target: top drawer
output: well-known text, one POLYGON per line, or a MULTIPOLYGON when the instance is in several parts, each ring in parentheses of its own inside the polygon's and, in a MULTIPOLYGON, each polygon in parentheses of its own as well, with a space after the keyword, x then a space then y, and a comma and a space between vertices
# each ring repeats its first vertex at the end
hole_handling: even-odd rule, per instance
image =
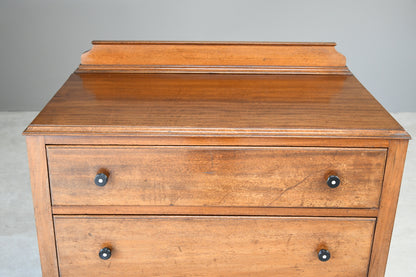
POLYGON ((177 147, 119 146, 47 146, 47 152, 52 201, 54 205, 97 205, 206 206, 285 207, 378 208, 386 155, 386 149, 290 147, 210 147, 201 146, 177 147), (94 184, 97 173, 105 173, 108 178, 103 187, 94 184), (327 184, 328 176, 335 176, 332 181, 340 181, 339 186, 332 188, 327 184))

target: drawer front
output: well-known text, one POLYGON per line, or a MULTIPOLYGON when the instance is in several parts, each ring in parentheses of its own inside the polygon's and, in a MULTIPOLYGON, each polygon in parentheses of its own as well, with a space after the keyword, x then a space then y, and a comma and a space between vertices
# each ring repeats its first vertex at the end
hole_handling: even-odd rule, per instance
POLYGON ((375 219, 311 218, 247 217, 231 217, 209 216, 205 217, 165 216, 105 216, 101 217, 55 216, 56 240, 61 276, 315 276, 366 276, 368 268, 375 219), (321 261, 318 254, 320 250, 327 250, 329 254, 322 251, 329 260, 321 261), (108 260, 99 257, 100 250, 105 248, 108 260))
POLYGON ((112 146, 47 146, 47 153, 52 200, 54 205, 137 205, 160 206, 214 206, 277 207, 323 207, 374 208, 378 207, 386 156, 386 149, 370 149, 270 147, 158 147, 112 146), (108 178, 104 186, 97 186, 94 181, 97 174, 104 172, 108 178), (341 182, 338 187, 332 188, 327 185, 328 176, 337 176, 341 182))

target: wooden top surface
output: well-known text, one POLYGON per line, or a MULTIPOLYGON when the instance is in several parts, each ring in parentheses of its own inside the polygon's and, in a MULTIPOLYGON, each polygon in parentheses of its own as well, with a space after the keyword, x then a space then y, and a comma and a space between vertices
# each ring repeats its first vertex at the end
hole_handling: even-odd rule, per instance
POLYGON ((105 73, 74 73, 27 129, 23 134, 66 135, 98 135, 225 136, 331 137, 400 138, 409 138, 408 134, 352 75, 228 74, 175 74, 105 73))

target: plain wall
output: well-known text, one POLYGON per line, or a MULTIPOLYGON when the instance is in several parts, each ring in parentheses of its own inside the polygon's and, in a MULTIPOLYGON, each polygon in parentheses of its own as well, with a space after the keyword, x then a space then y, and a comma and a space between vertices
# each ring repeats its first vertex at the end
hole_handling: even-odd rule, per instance
POLYGON ((7 111, 27 110, 32 111, 40 110, 54 94, 78 65, 82 53, 90 48, 90 41, 95 39, 112 40, 185 40, 250 41, 334 41, 338 43, 337 50, 347 57, 347 65, 355 75, 380 102, 391 112, 416 111, 416 77, 416 4, 416 0, 376 1, 343 1, 319 0, 265 1, 261 0, 245 1, 230 0, 182 1, 155 0, 151 1, 101 0, 78 1, 70 0, 38 0, 0 0, 0 110, 7 111))

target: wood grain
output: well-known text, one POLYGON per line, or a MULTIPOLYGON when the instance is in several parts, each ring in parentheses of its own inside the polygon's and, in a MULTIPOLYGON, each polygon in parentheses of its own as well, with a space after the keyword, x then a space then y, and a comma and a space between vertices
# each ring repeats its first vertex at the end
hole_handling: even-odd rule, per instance
POLYGON ((31 185, 33 197, 34 212, 36 221, 38 244, 43 277, 44 276, 58 276, 58 268, 55 244, 55 236, 54 227, 52 219, 51 204, 47 166, 45 146, 43 137, 28 137, 26 138, 31 180, 31 185))
POLYGON ((55 224, 57 232, 57 245, 61 276, 87 276, 92 274, 96 276, 314 276, 367 276, 367 272, 375 219, 315 218, 236 217, 143 217, 134 216, 128 217, 87 217, 55 216, 55 224), (317 252, 322 246, 331 252, 331 259, 326 262, 318 261, 317 252), (98 252, 103 246, 112 248, 112 257, 105 261, 98 258, 98 252))
POLYGON ((348 208, 300 208, 292 207, 288 208, 274 207, 223 207, 193 206, 154 206, 110 205, 112 206, 104 205, 97 206, 87 205, 78 205, 64 206, 56 205, 51 207, 54 215, 78 215, 82 214, 99 215, 130 215, 134 214, 139 215, 221 215, 238 215, 261 216, 288 216, 323 217, 370 217, 375 218, 378 214, 378 209, 374 209, 356 208, 352 209, 348 208))
POLYGON ((179 74, 102 74, 73 74, 60 90, 26 130, 24 134, 63 135, 150 136, 243 137, 263 137, 352 138, 409 138, 403 129, 375 99, 370 95, 354 76, 264 75, 179 74))
POLYGON ((381 197, 379 214, 377 221, 374 238, 374 242, 371 257, 371 261, 369 273, 369 277, 384 276, 391 239, 398 199, 401 185, 401 181, 403 172, 408 143, 407 139, 399 141, 391 141, 387 156, 386 169, 381 197))
POLYGON ((81 64, 26 130, 33 198, 43 276, 347 276, 384 276, 409 135, 348 70, 344 56, 335 50, 335 43, 194 42, 116 41, 93 41, 93 48, 81 56, 81 64), (94 176, 103 170, 110 174, 108 185, 102 187, 94 185, 94 176), (106 262, 98 258, 98 250, 105 246, 113 248, 113 257, 106 262), (341 186, 332 190, 325 184, 329 174, 341 177, 341 186), (325 263, 318 261, 317 252, 322 247, 329 249, 333 258, 325 263))
POLYGON ((114 145, 171 146, 220 146, 218 145, 227 146, 286 146, 335 147, 360 148, 386 148, 390 145, 388 140, 375 139, 341 138, 322 139, 316 138, 287 138, 265 137, 205 137, 167 136, 157 137, 147 136, 143 137, 131 136, 95 136, 45 136, 45 143, 52 145, 65 145, 69 144, 82 145, 114 145))
POLYGON ((172 206, 224 206, 285 207, 372 208, 378 207, 386 155, 386 149, 309 148, 235 147, 184 147, 60 146, 47 146, 50 181, 53 205, 149 205, 172 206), (99 187, 94 184, 94 178, 101 170, 109 173, 109 182, 103 187, 99 187), (326 182, 329 175, 338 175, 342 184, 336 189, 329 188, 326 182))
POLYGON ((123 72, 166 73, 182 73, 186 72, 197 73, 219 73, 274 74, 278 73, 293 74, 299 73, 304 74, 351 74, 345 65, 345 57, 335 50, 335 43, 259 43, 241 42, 237 43, 223 42, 177 42, 147 41, 93 41, 93 48, 81 56, 81 64, 76 72, 123 72))

